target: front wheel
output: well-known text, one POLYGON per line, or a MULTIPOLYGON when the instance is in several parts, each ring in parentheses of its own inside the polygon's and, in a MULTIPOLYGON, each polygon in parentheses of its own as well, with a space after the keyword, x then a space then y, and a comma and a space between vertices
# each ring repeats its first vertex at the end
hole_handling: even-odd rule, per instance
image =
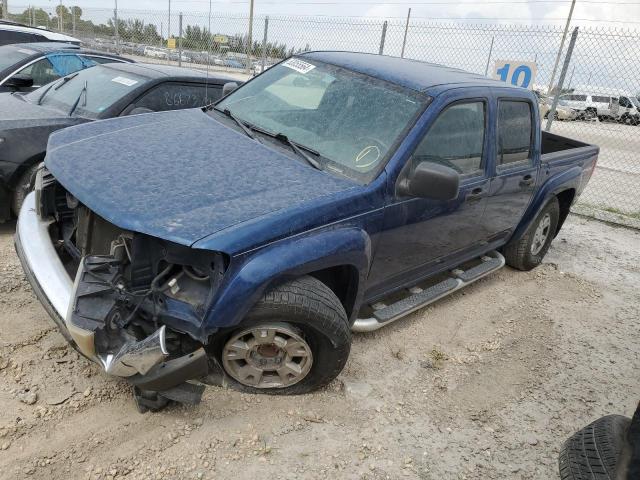
POLYGON ((231 386, 242 391, 253 393, 284 394, 303 394, 325 386, 339 375, 346 362, 350 351, 351 334, 345 310, 337 297, 325 284, 309 275, 283 284, 267 292, 237 329, 230 332, 213 346, 214 354, 230 380, 231 386))
POLYGON ((550 246, 556 232, 559 219, 559 203, 556 197, 553 197, 540 212, 524 234, 518 239, 511 240, 505 247, 503 252, 508 265, 519 270, 528 271, 540 265, 550 246))

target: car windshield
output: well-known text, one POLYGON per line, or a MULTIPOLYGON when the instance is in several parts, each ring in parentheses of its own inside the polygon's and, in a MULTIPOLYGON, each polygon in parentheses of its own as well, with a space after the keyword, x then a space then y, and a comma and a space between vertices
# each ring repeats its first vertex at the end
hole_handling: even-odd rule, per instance
POLYGON ((0 46, 0 71, 4 70, 29 57, 37 53, 36 51, 23 47, 16 46, 10 45, 0 46))
POLYGON ((640 108, 640 100, 638 98, 634 97, 629 97, 631 101, 635 107, 640 108))
POLYGON ((82 93, 82 98, 74 110, 74 115, 90 118, 98 118, 101 113, 110 107, 117 101, 147 81, 147 78, 105 66, 98 65, 78 72, 65 83, 65 79, 59 80, 49 89, 51 85, 45 86, 27 95, 27 100, 33 103, 40 103, 69 113, 82 93), (86 84, 86 91, 83 90, 86 84))
POLYGON ((428 103, 429 97, 418 92, 375 78, 315 60, 295 57, 271 68, 225 98, 216 105, 216 109, 229 111, 233 116, 255 128, 261 129, 273 134, 281 134, 308 151, 318 153, 321 167, 365 183, 371 181, 383 166, 394 145, 428 103))

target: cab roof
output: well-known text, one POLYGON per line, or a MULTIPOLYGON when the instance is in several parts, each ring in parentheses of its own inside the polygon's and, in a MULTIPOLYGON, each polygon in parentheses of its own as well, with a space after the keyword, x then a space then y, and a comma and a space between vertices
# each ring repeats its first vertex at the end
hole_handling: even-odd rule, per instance
POLYGON ((374 77, 421 92, 426 92, 436 87, 458 85, 463 84, 467 86, 488 86, 512 88, 522 90, 518 87, 477 74, 458 69, 436 64, 410 59, 375 54, 338 51, 315 51, 301 54, 299 56, 317 60, 374 77))

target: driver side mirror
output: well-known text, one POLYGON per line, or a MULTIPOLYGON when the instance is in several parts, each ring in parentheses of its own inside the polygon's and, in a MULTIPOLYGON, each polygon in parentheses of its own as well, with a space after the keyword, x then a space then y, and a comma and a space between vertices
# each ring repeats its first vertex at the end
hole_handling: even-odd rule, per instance
POLYGON ((34 84, 33 78, 27 75, 20 74, 16 74, 5 81, 4 86, 18 90, 23 89, 27 89, 33 87, 33 82, 34 84))
POLYGON ((224 97, 226 96, 238 88, 238 84, 235 82, 228 82, 223 85, 222 92, 222 96, 224 97))
POLYGON ((451 168, 438 164, 424 161, 419 164, 412 173, 400 182, 398 190, 400 194, 415 197, 425 198, 444 201, 452 200, 458 197, 460 178, 458 172, 451 168))

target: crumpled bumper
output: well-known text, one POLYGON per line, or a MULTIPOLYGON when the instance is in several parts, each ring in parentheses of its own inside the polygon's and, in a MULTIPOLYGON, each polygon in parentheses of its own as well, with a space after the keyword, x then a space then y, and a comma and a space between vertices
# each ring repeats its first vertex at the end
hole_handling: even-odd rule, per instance
POLYGON ((168 354, 165 343, 165 326, 161 327, 158 331, 143 340, 126 344, 115 354, 102 355, 96 352, 94 332, 80 327, 72 323, 70 311, 73 307, 76 287, 54 248, 49 232, 52 221, 40 218, 36 210, 36 195, 33 191, 25 199, 18 219, 14 241, 16 250, 26 275, 36 295, 67 341, 81 354, 102 366, 106 372, 118 376, 126 377, 139 387, 154 390, 162 390, 171 388, 188 380, 206 375, 208 368, 207 356, 202 348, 191 354, 164 362, 168 354))

